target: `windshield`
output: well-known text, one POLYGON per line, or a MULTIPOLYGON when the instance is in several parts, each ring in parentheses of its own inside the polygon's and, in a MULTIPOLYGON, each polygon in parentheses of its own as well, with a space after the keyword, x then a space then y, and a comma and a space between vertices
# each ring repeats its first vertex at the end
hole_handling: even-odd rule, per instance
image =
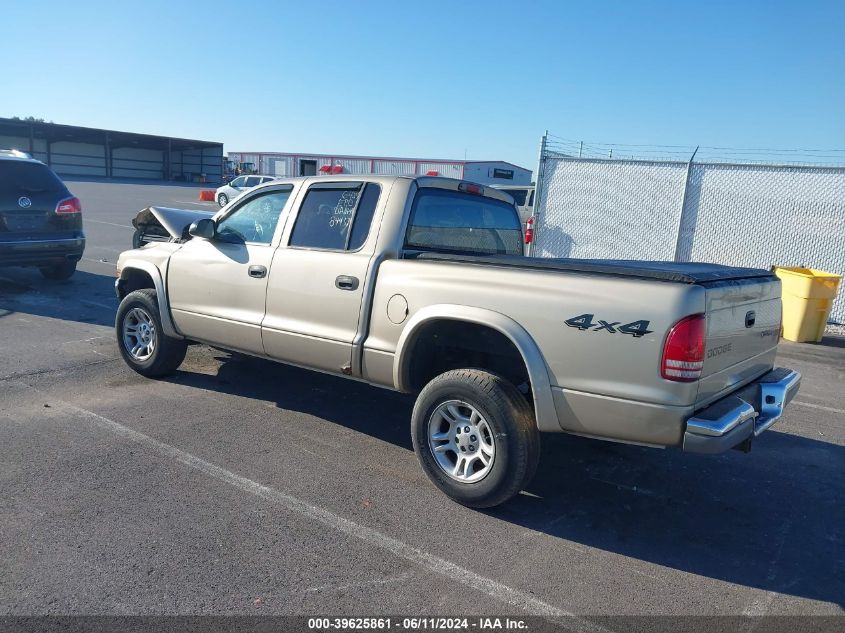
POLYGON ((1 160, 0 165, 0 194, 11 195, 18 195, 51 192, 62 193, 66 191, 64 184, 47 166, 40 163, 11 160, 1 160))

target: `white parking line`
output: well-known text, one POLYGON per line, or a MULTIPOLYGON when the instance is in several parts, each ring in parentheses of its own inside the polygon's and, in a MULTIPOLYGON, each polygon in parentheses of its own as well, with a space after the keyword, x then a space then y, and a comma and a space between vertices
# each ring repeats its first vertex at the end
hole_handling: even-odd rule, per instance
POLYGON ((131 441, 143 445, 161 455, 172 459, 241 490, 281 506, 342 533, 359 539, 448 579, 465 585, 510 606, 537 615, 552 617, 567 617, 566 625, 577 630, 593 633, 610 633, 608 629, 538 599, 530 595, 407 544, 395 538, 335 514, 330 511, 254 481, 95 413, 54 397, 36 388, 20 383, 23 387, 32 389, 65 408, 92 420, 99 427, 131 441))
POLYGON ((324 585, 315 587, 307 588, 305 592, 339 591, 341 592, 353 589, 364 588, 373 586, 377 586, 399 582, 403 582, 411 577, 411 573, 403 573, 396 576, 359 582, 350 583, 338 585, 324 585))
POLYGON ((111 311, 117 309, 117 304, 111 305, 90 301, 84 300, 79 303, 87 306, 91 306, 111 311))
POLYGON ((831 412, 845 415, 845 410, 806 402, 793 400, 790 404, 794 404, 810 408, 827 411, 831 412))
POLYGON ((110 222, 95 220, 86 217, 83 223, 94 223, 107 225, 117 227, 131 229, 135 228, 133 226, 114 223, 110 222))
MULTIPOLYGON (((772 584, 777 580, 779 568, 784 546, 788 535, 792 527, 792 522, 787 520, 780 527, 777 534, 775 551, 774 555, 769 564, 766 579, 767 583, 772 584)), ((769 611, 773 602, 779 593, 773 590, 769 590, 764 592, 760 598, 753 600, 743 611, 743 615, 750 616, 765 616, 769 611)), ((757 626, 755 625, 752 630, 757 626)))
POLYGON ((105 262, 95 259, 83 257, 82 260, 85 261, 93 263, 106 265, 113 268, 115 267, 115 263, 113 262, 105 262))

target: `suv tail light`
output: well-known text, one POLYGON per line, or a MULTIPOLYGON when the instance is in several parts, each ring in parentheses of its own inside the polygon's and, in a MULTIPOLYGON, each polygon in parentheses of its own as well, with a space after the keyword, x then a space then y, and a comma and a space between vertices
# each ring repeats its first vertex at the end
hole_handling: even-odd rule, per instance
POLYGON ((530 244, 533 242, 534 232, 534 216, 527 218, 524 239, 525 244, 530 244))
POLYGON ((78 198, 74 197, 70 197, 60 201, 57 205, 55 211, 56 214, 66 214, 81 213, 81 204, 78 198))
POLYGON ((699 314, 684 318, 671 329, 665 343, 661 363, 661 374, 664 379, 679 382, 693 382, 700 379, 704 363, 705 353, 706 320, 705 315, 699 314))

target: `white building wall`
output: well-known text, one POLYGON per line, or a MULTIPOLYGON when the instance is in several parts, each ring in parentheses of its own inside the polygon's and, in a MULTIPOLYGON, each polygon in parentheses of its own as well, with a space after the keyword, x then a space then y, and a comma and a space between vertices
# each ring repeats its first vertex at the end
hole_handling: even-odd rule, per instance
POLYGON ((417 161, 409 159, 399 159, 360 157, 274 153, 256 153, 228 152, 228 159, 234 162, 250 162, 255 164, 259 173, 280 176, 299 176, 301 172, 301 161, 314 161, 318 175, 322 166, 341 166, 345 174, 405 175, 423 175, 432 170, 440 176, 474 181, 484 184, 531 185, 532 171, 500 161, 480 162, 447 161, 417 161), (496 177, 495 169, 512 173, 512 178, 496 177))
POLYGON ((490 162, 473 162, 465 164, 463 179, 470 181, 490 185, 494 184, 505 185, 530 185, 532 172, 529 170, 507 163, 499 161, 492 161, 490 162), (504 172, 512 172, 513 178, 496 177, 495 170, 500 170, 504 172))

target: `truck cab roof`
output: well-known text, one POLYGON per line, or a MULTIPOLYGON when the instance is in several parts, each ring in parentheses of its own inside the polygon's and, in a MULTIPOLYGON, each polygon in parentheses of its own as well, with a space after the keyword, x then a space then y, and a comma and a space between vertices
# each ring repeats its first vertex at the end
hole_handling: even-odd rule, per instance
POLYGON ((437 176, 380 175, 364 174, 340 174, 338 175, 324 175, 289 177, 276 177, 273 181, 259 185, 256 189, 263 187, 276 186, 283 184, 294 184, 329 183, 370 182, 382 185, 388 185, 398 180, 412 180, 421 188, 427 187, 443 189, 490 197, 513 205, 512 197, 490 186, 469 181, 437 176))

